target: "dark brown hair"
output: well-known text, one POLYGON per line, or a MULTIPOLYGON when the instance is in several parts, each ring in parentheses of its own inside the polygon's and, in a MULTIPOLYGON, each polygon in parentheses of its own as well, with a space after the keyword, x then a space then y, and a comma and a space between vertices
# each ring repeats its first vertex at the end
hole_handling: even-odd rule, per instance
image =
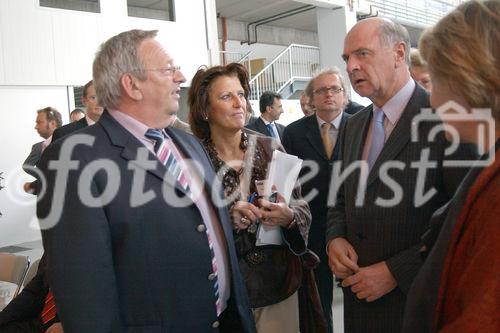
POLYGON ((83 88, 83 97, 86 98, 87 98, 88 94, 88 91, 87 91, 90 86, 93 86, 93 80, 91 80, 85 84, 83 88))
POLYGON ((244 66, 238 63, 231 63, 225 66, 203 67, 198 70, 191 81, 191 85, 188 91, 188 101, 189 111, 188 120, 192 131, 195 136, 201 139, 210 138, 210 129, 207 120, 207 116, 210 108, 209 101, 209 95, 212 82, 219 77, 225 76, 238 78, 245 93, 245 97, 247 100, 250 92, 248 72, 244 66))
POLYGON ((57 128, 61 126, 62 126, 62 118, 60 113, 54 108, 49 106, 42 109, 37 110, 37 113, 44 113, 46 116, 47 121, 54 121, 56 122, 56 126, 57 128))

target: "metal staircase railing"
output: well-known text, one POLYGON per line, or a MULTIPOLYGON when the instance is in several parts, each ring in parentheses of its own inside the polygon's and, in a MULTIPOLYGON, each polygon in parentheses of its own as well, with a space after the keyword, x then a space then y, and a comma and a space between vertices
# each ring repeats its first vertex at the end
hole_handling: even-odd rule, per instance
POLYGON ((251 72, 251 67, 250 56, 251 50, 246 53, 235 52, 227 51, 219 51, 220 57, 220 62, 222 65, 226 65, 230 63, 235 63, 233 62, 239 63, 246 67, 246 68, 250 74, 251 72))
POLYGON ((257 100, 263 92, 268 90, 280 93, 287 85, 291 84, 296 80, 308 80, 320 69, 319 60, 319 47, 295 44, 291 44, 277 56, 266 66, 250 80, 250 84, 251 92, 250 99, 257 100))

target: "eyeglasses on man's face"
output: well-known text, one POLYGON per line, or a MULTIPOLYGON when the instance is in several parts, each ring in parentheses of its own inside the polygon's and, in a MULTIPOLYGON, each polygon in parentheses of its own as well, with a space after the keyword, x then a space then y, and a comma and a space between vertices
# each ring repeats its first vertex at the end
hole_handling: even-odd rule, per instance
POLYGON ((341 87, 333 86, 329 86, 331 87, 322 87, 315 90, 312 92, 316 95, 325 95, 330 92, 333 94, 337 94, 343 91, 344 89, 341 87))
POLYGON ((171 66, 167 67, 158 68, 146 69, 137 69, 133 71, 156 71, 163 75, 169 76, 173 76, 177 71, 180 71, 181 67, 179 66, 171 66))

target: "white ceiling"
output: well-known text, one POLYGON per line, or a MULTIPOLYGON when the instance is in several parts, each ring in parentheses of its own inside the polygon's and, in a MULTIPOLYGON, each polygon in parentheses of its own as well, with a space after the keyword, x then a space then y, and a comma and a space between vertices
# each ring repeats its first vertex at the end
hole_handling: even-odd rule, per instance
MULTIPOLYGON (((253 22, 302 7, 307 6, 307 4, 291 0, 216 0, 216 4, 217 12, 221 17, 225 17, 232 20, 248 23, 253 22)), ((313 32, 317 31, 316 13, 314 9, 268 23, 267 25, 290 28, 313 32)))
MULTIPOLYGON (((302 7, 307 6, 306 0, 302 2, 290 0, 216 0, 216 6, 217 12, 220 17, 225 17, 232 20, 249 23, 302 7)), ((266 25, 302 30, 312 32, 317 32, 317 23, 316 12, 314 9, 268 23, 266 25)), ((405 25, 410 35, 412 45, 416 45, 422 29, 405 25)))

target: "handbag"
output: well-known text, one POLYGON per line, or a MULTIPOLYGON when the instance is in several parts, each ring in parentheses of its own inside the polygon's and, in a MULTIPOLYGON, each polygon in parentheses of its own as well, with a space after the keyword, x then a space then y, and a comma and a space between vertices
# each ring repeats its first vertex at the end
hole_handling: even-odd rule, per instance
POLYGON ((303 265, 303 277, 302 284, 298 292, 299 302, 300 333, 328 333, 328 325, 324 315, 314 275, 314 270, 320 262, 319 258, 312 250, 307 250, 307 252, 300 257, 303 265))
POLYGON ((300 258, 293 254, 286 246, 278 245, 268 245, 264 246, 255 246, 246 252, 239 256, 239 264, 242 276, 245 282, 247 289, 251 307, 256 308, 262 307, 278 303, 291 296, 300 287, 302 280, 302 264, 300 258))

